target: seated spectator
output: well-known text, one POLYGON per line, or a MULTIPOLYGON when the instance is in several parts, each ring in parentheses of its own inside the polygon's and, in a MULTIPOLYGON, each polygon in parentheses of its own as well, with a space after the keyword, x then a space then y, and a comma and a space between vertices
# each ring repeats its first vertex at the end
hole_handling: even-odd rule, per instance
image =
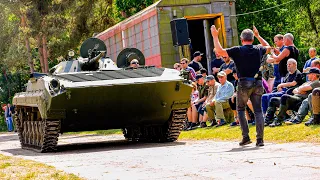
POLYGON ((320 88, 315 88, 312 93, 311 99, 309 100, 310 108, 311 113, 312 111, 312 116, 310 118, 305 124, 306 126, 313 125, 320 125, 320 88))
POLYGON ((199 99, 194 102, 191 107, 192 109, 192 123, 188 129, 189 130, 195 129, 197 127, 198 119, 201 123, 204 114, 204 110, 203 107, 208 95, 208 87, 205 83, 205 81, 202 75, 201 74, 197 74, 196 77, 196 81, 199 93, 199 99), (198 112, 199 114, 199 119, 198 116, 198 112))
POLYGON ((189 78, 191 81, 195 81, 196 77, 196 74, 193 68, 188 66, 189 60, 187 58, 183 58, 180 60, 181 70, 186 71, 190 72, 189 73, 189 78))
MULTIPOLYGON (((308 73, 308 77, 309 81, 294 89, 293 92, 294 95, 284 94, 280 99, 280 105, 279 112, 277 116, 278 117, 274 119, 273 123, 268 126, 272 127, 279 126, 281 125, 283 120, 285 120, 287 114, 286 113, 287 110, 295 110, 297 106, 297 105, 301 104, 303 100, 307 98, 314 88, 320 87, 319 76, 320 78, 320 70, 317 68, 311 68, 308 73)), ((266 118, 272 119, 275 113, 276 107, 271 103, 273 98, 271 98, 270 105, 268 108, 267 112, 267 116, 266 118)))
MULTIPOLYGON (((287 63, 287 66, 288 72, 282 83, 278 85, 277 90, 277 92, 270 93, 262 95, 262 110, 265 115, 271 98, 274 97, 280 97, 284 94, 285 94, 288 88, 290 88, 301 85, 303 82, 302 77, 303 77, 302 73, 298 70, 297 69, 297 61, 293 59, 289 59, 287 63)), ((272 121, 271 119, 266 118, 264 122, 268 125, 273 122, 272 121)))
MULTIPOLYGON (((191 94, 191 102, 190 106, 187 111, 188 123, 185 130, 187 130, 191 125, 193 121, 192 118, 193 114, 192 116, 193 112, 192 111, 192 106, 194 103, 195 102, 199 99, 199 91, 197 89, 197 84, 194 82, 192 82, 192 86, 193 86, 191 94)), ((197 111, 194 113, 198 113, 197 111)))
POLYGON ((132 61, 131 59, 130 66, 130 67, 134 68, 138 68, 139 66, 139 61, 137 59, 133 59, 132 61))
POLYGON ((179 71, 181 70, 181 68, 180 63, 175 63, 173 67, 175 67, 173 68, 179 71))
POLYGON ((203 69, 200 69, 200 75, 201 73, 206 80, 207 74, 207 70, 205 68, 201 68, 203 69))
MULTIPOLYGON (((285 124, 289 125, 294 124, 298 124, 302 122, 310 110, 311 113, 311 116, 309 120, 305 123, 307 125, 312 124, 313 118, 312 104, 311 99, 312 101, 312 94, 310 93, 307 99, 303 100, 303 101, 295 117, 292 118, 286 121, 285 124)), ((320 60, 314 60, 311 65, 311 69, 313 67, 320 69, 320 60)), ((310 71, 310 68, 309 69, 310 71)))
POLYGON ((224 72, 225 72, 227 76, 227 80, 233 84, 234 86, 234 82, 235 80, 232 73, 234 66, 235 66, 233 61, 229 58, 231 57, 223 57, 224 62, 221 66, 219 72, 223 71, 224 72))
MULTIPOLYGON (((220 83, 216 82, 215 77, 212 75, 210 75, 206 77, 206 81, 208 88, 208 97, 205 102, 205 106, 211 103, 213 100, 216 94, 217 90, 220 85, 220 83)), ((207 127, 206 123, 208 120, 208 115, 206 111, 205 110, 203 119, 200 125, 200 127, 207 127)), ((212 126, 216 125, 216 120, 210 119, 210 126, 212 126)))
POLYGON ((216 120, 217 124, 217 126, 221 126, 226 124, 226 123, 223 110, 229 108, 230 108, 229 102, 228 100, 230 99, 234 92, 234 88, 233 84, 228 81, 227 80, 227 74, 222 71, 217 74, 220 84, 221 84, 218 88, 216 94, 214 98, 210 103, 206 104, 206 111, 208 115, 209 119, 216 120))

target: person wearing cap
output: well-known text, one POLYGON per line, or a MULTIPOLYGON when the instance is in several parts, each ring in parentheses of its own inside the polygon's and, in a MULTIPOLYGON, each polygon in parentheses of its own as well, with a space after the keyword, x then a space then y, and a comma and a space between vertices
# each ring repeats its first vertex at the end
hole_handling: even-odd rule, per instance
POLYGON ((181 68, 183 68, 180 70, 184 71, 188 71, 189 73, 189 78, 191 81, 195 81, 196 77, 196 73, 193 68, 188 66, 189 60, 186 58, 182 58, 180 61, 181 68))
MULTIPOLYGON (((293 92, 294 95, 285 94, 281 96, 280 101, 280 105, 279 112, 277 116, 274 120, 272 124, 268 125, 271 127, 280 126, 285 119, 287 114, 286 113, 287 110, 293 110, 297 109, 297 105, 299 105, 299 108, 304 99, 308 98, 308 96, 312 91, 314 89, 318 87, 320 87, 319 76, 320 78, 320 70, 317 68, 311 68, 307 74, 309 81, 294 89, 293 92)), ((269 107, 267 111, 267 116, 271 117, 274 116, 276 109, 275 105, 271 103, 269 104, 274 106, 269 107)), ((272 99, 269 101, 272 101, 273 97, 272 99)))
POLYGON ((139 61, 136 59, 134 59, 130 61, 130 67, 134 68, 138 68, 139 66, 139 61))
POLYGON ((199 99, 194 102, 191 107, 192 107, 192 123, 188 129, 189 130, 191 130, 197 127, 198 119, 201 123, 204 113, 204 108, 203 110, 204 104, 205 100, 206 101, 208 94, 208 87, 205 83, 205 80, 202 74, 197 74, 196 77, 196 81, 199 94, 199 99), (199 119, 198 116, 198 112, 199 114, 199 119))
POLYGON ((232 83, 228 81, 227 80, 227 74, 222 71, 217 74, 220 84, 217 89, 216 93, 213 99, 207 104, 206 105, 206 110, 209 118, 213 120, 216 120, 217 124, 217 126, 221 126, 226 124, 225 118, 223 110, 229 108, 230 108, 229 100, 232 96, 234 92, 234 87, 232 83))
POLYGON ((188 66, 193 68, 194 69, 196 73, 200 73, 200 69, 204 68, 203 67, 201 63, 200 62, 202 58, 203 53, 199 52, 201 51, 196 51, 193 55, 193 59, 189 64, 188 66))
POLYGON ((213 24, 211 28, 211 32, 213 39, 215 48, 218 54, 224 57, 228 57, 232 58, 237 68, 237 73, 239 78, 237 94, 237 109, 241 128, 242 132, 242 139, 239 145, 242 146, 252 143, 249 136, 249 132, 248 123, 245 116, 245 109, 248 99, 250 99, 254 108, 254 112, 256 120, 256 124, 257 138, 256 146, 264 146, 264 123, 263 116, 261 108, 261 97, 263 93, 262 78, 256 78, 256 74, 260 71, 262 55, 268 54, 271 48, 267 42, 260 36, 258 30, 253 26, 253 31, 250 29, 246 29, 242 31, 240 38, 241 38, 242 46, 236 46, 231 48, 225 49, 221 46, 219 39, 219 32, 213 24), (254 37, 256 37, 262 45, 261 46, 253 45, 254 37))
MULTIPOLYGON (((208 96, 204 104, 205 104, 205 107, 212 102, 214 98, 218 88, 220 85, 220 83, 216 82, 215 77, 212 75, 208 75, 206 78, 206 83, 208 87, 208 96)), ((203 128, 203 127, 207 127, 206 123, 208 120, 209 119, 208 114, 206 110, 206 108, 203 109, 205 110, 202 122, 200 123, 200 127, 203 128)), ((215 119, 214 118, 214 114, 209 116, 211 117, 209 121, 211 122, 210 125, 211 126, 213 126, 217 124, 215 119)))

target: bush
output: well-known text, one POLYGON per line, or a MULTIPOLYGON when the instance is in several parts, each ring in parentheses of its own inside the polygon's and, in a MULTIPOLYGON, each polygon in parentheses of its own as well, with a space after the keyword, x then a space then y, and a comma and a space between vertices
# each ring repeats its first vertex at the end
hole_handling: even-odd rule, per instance
POLYGON ((7 126, 5 120, 4 122, 4 118, 3 113, 0 117, 0 132, 7 131, 7 126))

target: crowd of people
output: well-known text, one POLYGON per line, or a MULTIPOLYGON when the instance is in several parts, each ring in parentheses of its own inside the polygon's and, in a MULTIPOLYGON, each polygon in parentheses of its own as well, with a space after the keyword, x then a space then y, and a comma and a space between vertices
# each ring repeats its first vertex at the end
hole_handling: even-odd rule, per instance
POLYGON ((191 96, 191 104, 188 110, 188 123, 184 130, 192 130, 196 128, 201 128, 209 126, 214 126, 218 127, 230 123, 230 126, 236 126, 240 124, 243 138, 239 145, 245 145, 251 143, 249 135, 248 123, 256 124, 257 128, 257 146, 263 146, 263 138, 264 126, 274 127, 282 125, 284 123, 288 125, 301 123, 309 112, 311 112, 311 118, 306 121, 304 125, 320 124, 319 114, 312 114, 312 91, 320 86, 320 59, 317 58, 317 53, 315 48, 310 48, 309 53, 310 59, 305 62, 302 72, 298 70, 297 61, 300 52, 294 44, 294 36, 290 33, 283 35, 278 34, 274 38, 275 47, 271 47, 260 35, 258 30, 254 27, 253 30, 247 29, 241 33, 241 38, 242 46, 225 49, 221 47, 218 37, 219 31, 212 25, 211 32, 213 37, 215 48, 215 58, 211 61, 210 66, 212 73, 208 75, 206 69, 202 66, 201 61, 203 54, 197 50, 193 55, 192 62, 185 58, 181 59, 179 63, 174 64, 174 69, 189 72, 189 78, 192 82, 193 89, 191 96), (259 41, 260 45, 253 45, 254 36, 259 41), (233 115, 231 121, 228 115, 231 109, 233 115), (316 121, 314 116, 317 116, 316 121))

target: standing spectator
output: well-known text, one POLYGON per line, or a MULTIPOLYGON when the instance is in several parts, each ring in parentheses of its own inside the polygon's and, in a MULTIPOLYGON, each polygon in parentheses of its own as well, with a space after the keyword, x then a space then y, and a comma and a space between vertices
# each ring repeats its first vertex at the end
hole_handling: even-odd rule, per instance
POLYGON ((12 116, 11 105, 9 104, 7 104, 7 106, 5 110, 5 119, 7 126, 9 132, 12 132, 13 130, 13 125, 12 116))
MULTIPOLYGON (((303 71, 304 73, 309 71, 311 67, 312 62, 317 59, 316 57, 317 53, 315 48, 310 48, 309 51, 309 55, 310 59, 306 61, 305 66, 304 64, 303 71)), ((306 81, 308 81, 308 79, 306 76, 306 81)))
POLYGON ((248 100, 250 97, 254 110, 254 114, 256 119, 256 123, 257 139, 256 146, 264 146, 263 135, 264 137, 264 125, 262 112, 261 107, 261 97, 263 93, 262 79, 254 78, 259 71, 261 64, 261 60, 263 55, 268 53, 270 48, 264 47, 269 45, 259 34, 258 30, 254 26, 254 33, 252 30, 248 29, 243 30, 240 37, 243 46, 239 46, 227 49, 223 49, 219 41, 219 29, 218 31, 214 25, 211 28, 211 32, 214 40, 214 44, 216 48, 217 53, 225 57, 229 57, 233 59, 235 63, 237 70, 239 78, 237 94, 237 109, 239 117, 240 124, 242 132, 242 140, 238 145, 243 146, 251 143, 249 132, 248 123, 245 117, 245 108, 248 100), (262 46, 252 45, 254 40, 254 36, 258 39, 262 46))
POLYGON ((210 66, 211 64, 210 68, 212 69, 212 73, 214 76, 216 80, 218 80, 217 78, 217 74, 220 70, 221 65, 225 62, 224 61, 221 56, 217 54, 215 50, 214 49, 215 54, 215 58, 212 60, 210 66))
MULTIPOLYGON (((274 67, 274 74, 275 80, 274 78, 273 88, 277 87, 281 82, 281 77, 279 71, 279 62, 275 62, 274 59, 270 58, 270 59, 266 61, 271 64, 272 63, 274 67)), ((279 34, 277 34, 274 38, 274 44, 277 46, 273 50, 276 55, 279 55, 284 49, 285 48, 283 39, 283 35, 279 34)))
POLYGON ((316 57, 317 53, 315 48, 310 48, 309 51, 309 55, 310 59, 306 61, 306 62, 303 68, 303 73, 308 72, 310 70, 312 62, 317 59, 316 57))
POLYGON ((294 40, 294 36, 290 33, 288 33, 284 35, 284 43, 285 47, 283 51, 278 55, 276 55, 274 51, 271 56, 271 57, 268 62, 279 63, 279 71, 281 78, 285 77, 288 72, 286 67, 288 59, 292 58, 297 60, 299 55, 299 51, 295 46, 293 42, 294 40))
POLYGON ((199 70, 203 68, 202 64, 200 62, 202 58, 203 53, 199 52, 201 51, 196 51, 193 55, 194 58, 193 59, 189 64, 188 66, 192 67, 195 71, 196 73, 200 73, 199 70))
POLYGON ((195 81, 196 75, 196 74, 193 68, 188 66, 189 60, 186 58, 182 58, 180 61, 180 63, 182 70, 190 72, 189 73, 189 78, 191 81, 195 81))
POLYGON ((180 63, 175 63, 173 67, 175 69, 179 71, 181 70, 181 66, 180 63))
POLYGON ((232 96, 234 92, 234 87, 232 83, 227 81, 227 76, 225 72, 222 71, 217 74, 220 84, 221 84, 218 88, 216 93, 214 99, 207 104, 206 105, 206 110, 208 114, 208 117, 214 121, 215 119, 217 123, 217 126, 221 126, 226 124, 225 118, 223 110, 229 108, 230 108, 229 100, 232 96))
POLYGON ((233 77, 233 73, 232 72, 234 68, 234 61, 231 60, 230 57, 223 57, 224 62, 221 66, 219 72, 223 71, 225 72, 227 76, 227 80, 233 84, 234 86, 235 78, 233 77))

